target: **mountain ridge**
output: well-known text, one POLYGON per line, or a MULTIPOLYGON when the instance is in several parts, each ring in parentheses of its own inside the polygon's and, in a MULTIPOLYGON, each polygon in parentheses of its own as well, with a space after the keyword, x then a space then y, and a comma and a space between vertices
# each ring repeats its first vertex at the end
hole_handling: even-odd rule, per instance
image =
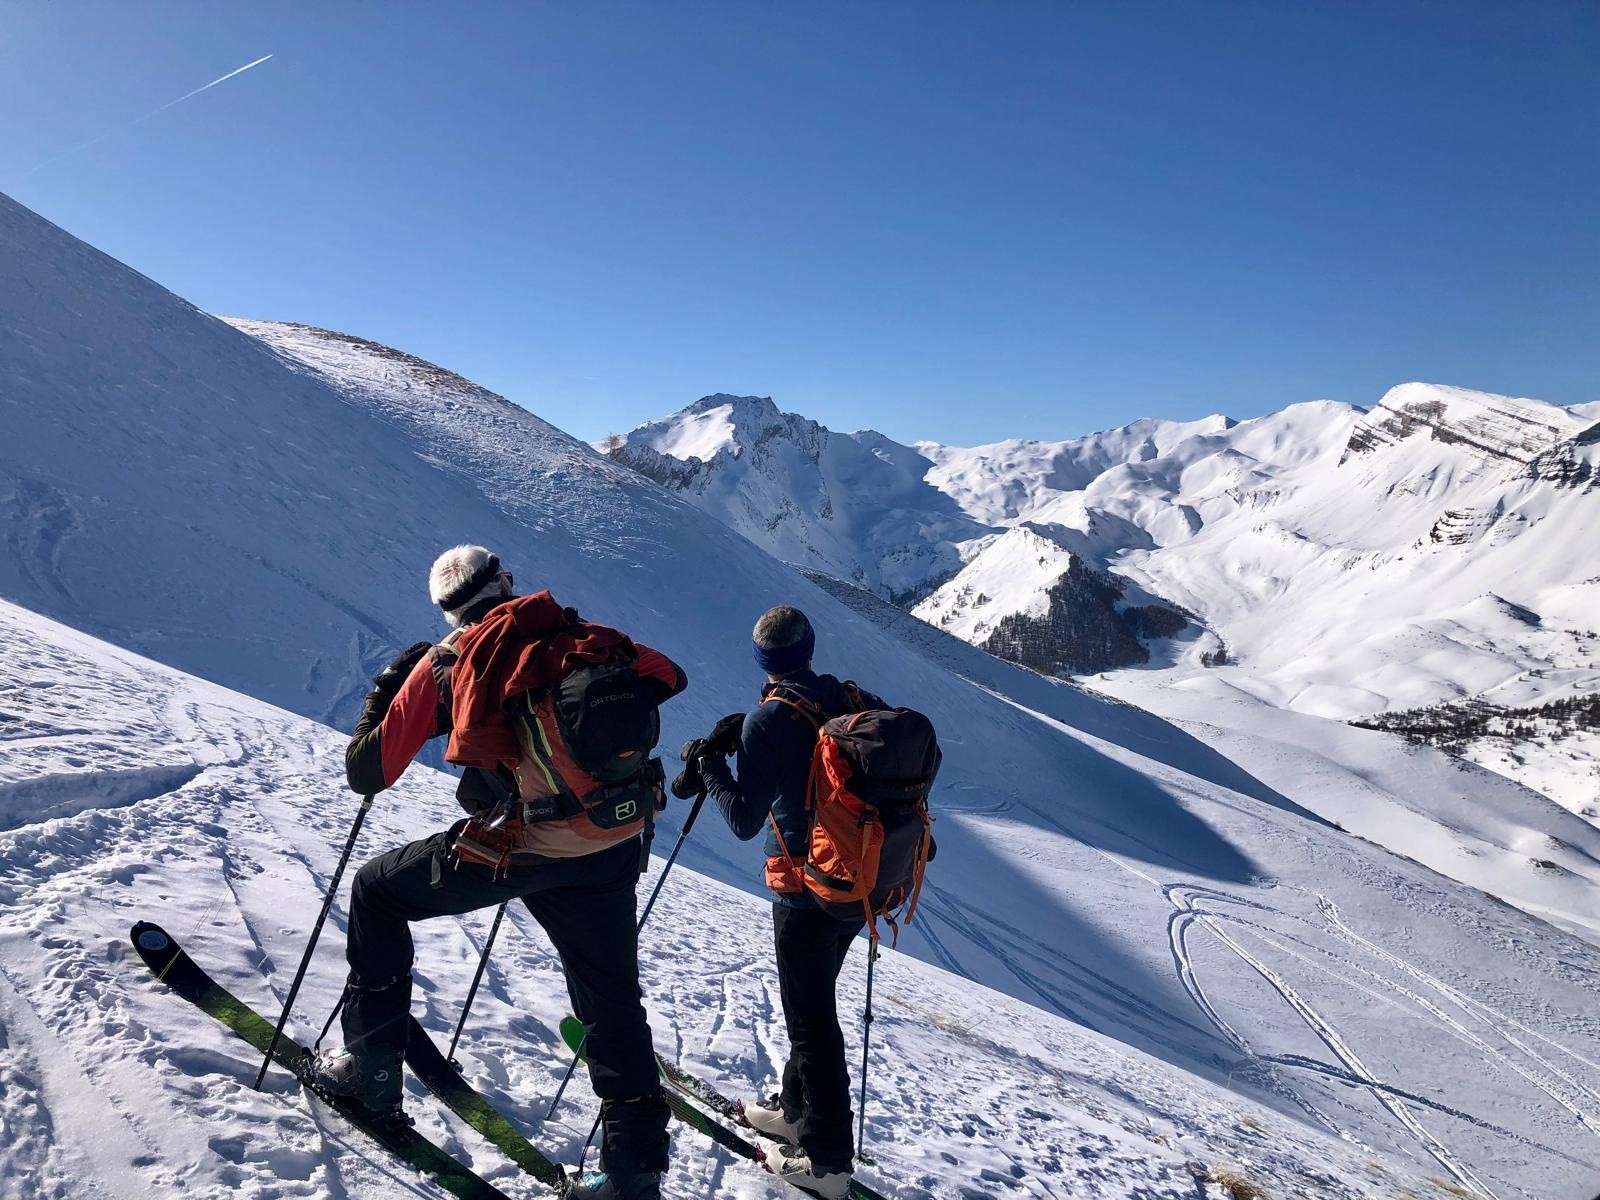
MULTIPOLYGON (((1584 586, 1556 528, 1600 529, 1599 404, 1570 406, 1413 381, 1391 388, 1371 408, 1313 400, 1241 422, 1217 414, 1190 422, 1142 421, 1059 443, 1014 438, 968 449, 913 442, 895 469, 915 474, 974 522, 975 528, 944 527, 938 549, 901 515, 895 544, 834 545, 822 556, 801 538, 779 545, 759 520, 729 518, 727 493, 788 495, 781 459, 769 454, 770 470, 720 457, 701 465, 688 499, 782 557, 870 588, 936 624, 1037 669, 1082 676, 1149 663, 1162 671, 1228 669, 1264 700, 1340 719, 1372 720, 1384 713, 1504 692, 1501 702, 1519 708, 1559 697, 1537 681, 1583 679, 1600 691, 1600 667, 1562 589, 1584 586), (1548 610, 1565 639, 1506 635, 1499 615, 1470 608, 1475 597, 1500 592, 1528 611, 1548 610), (883 586, 873 567, 886 554, 917 562, 924 568, 911 585, 883 586), (1165 612, 1123 643, 1137 608, 1165 612), (1457 637, 1440 639, 1449 613, 1469 614, 1457 637), (1090 582, 1104 573, 1118 583, 1109 591, 1090 582), (1402 665, 1420 655, 1428 665, 1409 671, 1402 665), (1433 652, 1407 650, 1429 638, 1433 652)), ((1600 740, 1534 747, 1539 763, 1526 773, 1575 810, 1600 779, 1600 740), (1573 757, 1572 770, 1556 770, 1556 757, 1573 757)), ((647 425, 656 444, 671 444, 672 417, 647 425)), ((669 488, 679 484, 669 455, 655 474, 669 488)), ((630 435, 617 458, 654 453, 630 435)), ((786 521, 805 521, 805 506, 791 506, 786 521)), ((1518 771, 1497 753, 1497 767, 1518 771)))

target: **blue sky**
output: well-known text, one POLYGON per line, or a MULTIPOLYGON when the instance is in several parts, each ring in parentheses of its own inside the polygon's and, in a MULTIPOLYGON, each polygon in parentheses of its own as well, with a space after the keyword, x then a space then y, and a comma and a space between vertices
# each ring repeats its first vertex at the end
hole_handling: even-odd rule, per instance
POLYGON ((1600 4, 1501 3, 507 4, 0 3, 0 189, 211 311, 321 324, 389 343, 469 375, 585 438, 625 429, 714 391, 763 394, 834 427, 967 444, 1012 436, 1065 438, 1142 416, 1252 415, 1312 397, 1371 404, 1392 384, 1418 378, 1578 404, 1600 393, 1600 4), (133 119, 268 52, 273 60, 141 123, 133 119))

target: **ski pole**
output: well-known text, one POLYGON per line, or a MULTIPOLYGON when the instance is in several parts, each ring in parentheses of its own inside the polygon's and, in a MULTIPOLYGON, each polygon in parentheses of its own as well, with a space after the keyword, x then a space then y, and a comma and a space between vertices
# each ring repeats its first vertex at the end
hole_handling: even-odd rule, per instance
POLYGON ((459 1063, 455 1061, 454 1053, 487 966, 490 953, 508 905, 509 900, 501 905, 497 911, 486 941, 459 1020, 451 1040, 446 1055, 448 1061, 459 1070, 459 1063))
POLYGON ((858 1135, 857 1158, 865 1161, 864 1146, 864 1132, 868 1086, 868 1055, 871 1025, 873 1018, 871 1003, 874 965, 878 956, 879 944, 875 929, 870 935, 863 1026, 863 1061, 860 1102, 858 1116, 858 1135))
POLYGON ((695 799, 678 838, 637 924, 636 934, 641 933, 666 880, 707 796, 707 792, 703 788, 695 799))
MULTIPOLYGON (((685 820, 684 825, 636 926, 636 936, 641 933, 674 863, 706 799, 707 791, 702 786, 685 820)), ((583 1053, 583 1048, 581 1044, 579 1050, 570 1064, 564 1077, 556 1092, 546 1116, 546 1120, 552 1119, 567 1086, 570 1082, 583 1053)))
POLYGON ((341 857, 328 888, 322 907, 311 933, 309 941, 293 981, 253 1088, 259 1091, 280 1038, 294 1000, 301 985, 325 921, 337 894, 340 881, 354 848, 361 828, 375 796, 369 793, 363 797, 341 857))

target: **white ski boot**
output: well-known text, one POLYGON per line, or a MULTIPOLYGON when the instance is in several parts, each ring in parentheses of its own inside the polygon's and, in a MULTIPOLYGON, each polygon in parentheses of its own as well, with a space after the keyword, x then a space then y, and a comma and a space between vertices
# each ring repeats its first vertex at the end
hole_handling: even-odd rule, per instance
POLYGON ((768 1151, 766 1162, 767 1168, 780 1178, 826 1200, 844 1200, 849 1195, 853 1173, 849 1169, 827 1172, 815 1170, 808 1155, 798 1147, 778 1143, 768 1151))
POLYGON ((790 1145, 798 1144, 799 1123, 788 1119, 784 1113, 779 1094, 774 1093, 766 1102, 755 1102, 740 1104, 740 1114, 745 1123, 759 1132, 790 1145))

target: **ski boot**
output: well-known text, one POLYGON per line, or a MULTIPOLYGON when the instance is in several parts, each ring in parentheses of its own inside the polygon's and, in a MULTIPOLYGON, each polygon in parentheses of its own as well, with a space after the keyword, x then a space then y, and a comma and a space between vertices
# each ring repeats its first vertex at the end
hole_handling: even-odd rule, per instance
POLYGON ((775 1143, 766 1155, 766 1167, 780 1178, 824 1200, 842 1200, 849 1195, 852 1179, 852 1171, 849 1165, 837 1170, 815 1167, 803 1149, 793 1146, 775 1143))
POLYGON ((589 1172, 571 1184, 566 1194, 569 1200, 661 1200, 660 1173, 589 1172))
POLYGON ((785 1115, 779 1094, 774 1093, 766 1102, 740 1103, 739 1116, 745 1124, 763 1134, 791 1145, 799 1144, 799 1119, 792 1120, 785 1115))
POLYGON ((342 1049, 319 1054, 313 1061, 306 1078, 307 1084, 315 1090, 330 1096, 354 1103, 379 1119, 408 1125, 412 1123, 402 1109, 403 1079, 400 1055, 393 1053, 358 1055, 342 1049))

